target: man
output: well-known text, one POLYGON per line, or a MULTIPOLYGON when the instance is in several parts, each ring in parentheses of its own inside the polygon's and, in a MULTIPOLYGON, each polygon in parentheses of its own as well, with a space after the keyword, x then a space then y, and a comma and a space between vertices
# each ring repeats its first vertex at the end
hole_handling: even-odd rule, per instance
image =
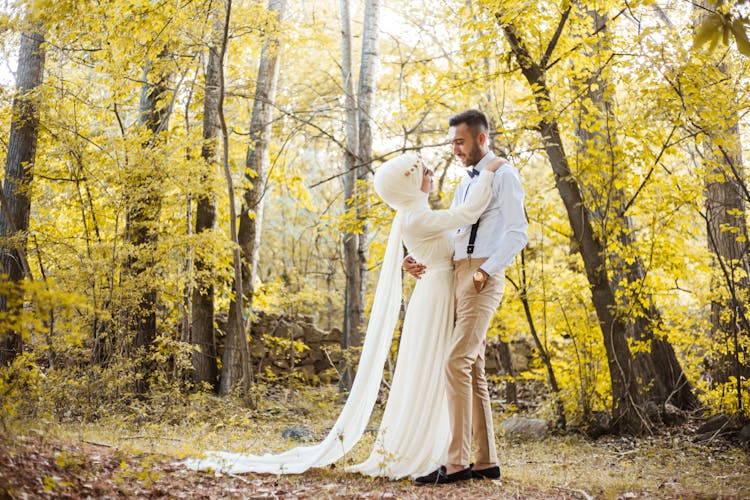
MULTIPOLYGON (((496 171, 493 183, 493 198, 477 224, 459 229, 455 236, 454 266, 455 310, 456 319, 450 351, 446 366, 447 394, 452 434, 446 464, 430 474, 415 479, 418 484, 452 483, 473 478, 500 478, 500 472, 497 459, 489 394, 485 373, 485 337, 493 315, 500 303, 504 289, 504 269, 511 264, 515 256, 526 245, 528 224, 524 212, 524 192, 518 171, 508 161, 496 171), (472 434, 477 450, 474 464, 470 460, 472 434)), ((489 146, 489 129, 487 119, 481 111, 470 109, 451 117, 449 135, 454 153, 469 174, 458 184, 451 206, 460 206, 470 190, 474 179, 486 164, 495 157, 489 146)), ((418 279, 426 267, 408 256, 404 261, 404 269, 418 279)))

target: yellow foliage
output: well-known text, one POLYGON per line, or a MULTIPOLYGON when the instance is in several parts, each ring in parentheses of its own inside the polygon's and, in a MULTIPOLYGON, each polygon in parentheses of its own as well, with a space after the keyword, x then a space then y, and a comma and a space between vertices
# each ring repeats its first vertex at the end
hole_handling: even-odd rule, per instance
MULTIPOLYGON (((570 179, 580 186, 593 232, 601 243, 618 306, 611 312, 631 322, 644 317, 652 303, 662 318, 653 330, 673 345, 691 383, 698 388, 709 411, 739 409, 731 400, 739 385, 728 380, 712 386, 707 361, 734 353, 734 347, 712 325, 711 306, 729 303, 731 288, 746 278, 741 262, 725 259, 736 281, 727 284, 706 243, 706 185, 737 180, 725 157, 739 157, 746 134, 739 120, 750 104, 748 61, 729 50, 718 65, 712 56, 689 50, 693 20, 686 9, 671 12, 674 29, 657 19, 652 0, 621 5, 608 0, 590 6, 572 2, 454 1, 437 10, 429 0, 391 3, 379 46, 380 64, 372 118, 374 162, 361 168, 372 170, 397 151, 418 149, 445 179, 435 198, 444 205, 461 172, 445 143, 446 118, 462 108, 481 107, 493 118, 493 146, 516 164, 524 180, 530 225, 525 270, 517 259, 505 273, 522 291, 507 283, 503 306, 496 314, 490 336, 534 345, 521 297, 526 298, 541 344, 550 356, 566 413, 580 421, 612 405, 607 359, 578 243, 556 188, 570 179), (561 26, 541 82, 529 87, 502 31, 502 23, 514 23, 533 61, 540 61, 561 26), (539 126, 554 119, 559 126, 570 172, 552 173, 539 126), (644 276, 634 280, 622 275, 623 268, 641 264, 644 276), (594 11, 606 21, 605 30, 592 27, 594 11)), ((0 286, 13 308, 0 314, 0 333, 20 332, 28 350, 0 373, 4 420, 27 408, 19 398, 47 391, 46 411, 63 406, 68 392, 83 400, 79 413, 93 419, 109 411, 96 398, 118 401, 136 382, 133 367, 149 362, 157 366, 152 383, 179 386, 190 365, 188 291, 214 289, 218 327, 232 297, 233 264, 226 185, 217 161, 202 159, 205 56, 216 15, 200 2, 82 2, 44 0, 21 3, 0 16, 6 60, 15 51, 26 6, 44 19, 47 54, 44 86, 39 91, 42 130, 37 147, 26 248, 34 280, 0 286), (138 119, 146 65, 148 82, 167 74, 169 90, 157 107, 172 113, 159 142, 138 119), (129 352, 134 333, 131 315, 143 312, 143 290, 154 290, 157 336, 147 351, 129 352), (203 195, 216 203, 216 227, 195 235, 195 205, 203 195), (140 226, 155 238, 145 245, 133 244, 136 213, 146 214, 140 226)), ((264 189, 263 218, 252 207, 247 215, 263 224, 252 310, 311 316, 325 327, 341 326, 345 281, 341 251, 344 234, 367 235, 368 311, 393 214, 361 179, 351 200, 342 194, 344 126, 337 5, 328 1, 290 5, 291 22, 281 27, 283 57, 273 106, 267 186, 244 163, 260 48, 278 26, 260 1, 235 4, 225 65, 229 158, 239 204, 246 189, 264 189)), ((719 232, 745 247, 747 217, 744 209, 729 206, 719 232)), ((0 115, 8 137, 13 88, 0 88, 0 115)), ((544 381, 547 377, 538 357, 518 380, 544 381)), ((707 22, 742 44, 740 31, 710 15, 707 22)), ((705 26, 698 31, 698 42, 717 43, 705 26)), ((648 351, 646 343, 632 342, 632 353, 648 351)), ((726 307, 717 317, 730 323, 734 316, 726 307)))

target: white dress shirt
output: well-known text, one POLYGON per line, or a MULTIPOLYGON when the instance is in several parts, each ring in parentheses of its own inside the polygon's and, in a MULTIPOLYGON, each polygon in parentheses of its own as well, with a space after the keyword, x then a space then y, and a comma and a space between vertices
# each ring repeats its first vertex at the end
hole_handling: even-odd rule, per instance
MULTIPOLYGON (((528 241, 527 231, 528 224, 524 211, 524 191, 518 170, 507 161, 495 173, 492 185, 493 195, 489 205, 479 218, 479 225, 472 255, 473 258, 488 258, 480 267, 490 275, 500 273, 511 264, 516 254, 524 248, 528 241)), ((464 259, 468 257, 467 250, 472 224, 459 228, 454 237, 454 260, 464 259)), ((474 185, 480 176, 471 177, 467 176, 460 181, 455 191, 451 207, 461 206, 474 185)), ((474 166, 475 170, 480 171, 496 156, 491 150, 474 166)))

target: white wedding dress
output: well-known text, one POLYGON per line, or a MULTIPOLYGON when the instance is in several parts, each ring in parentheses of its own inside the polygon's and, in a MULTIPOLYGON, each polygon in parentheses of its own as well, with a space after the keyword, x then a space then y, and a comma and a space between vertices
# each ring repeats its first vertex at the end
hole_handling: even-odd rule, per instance
POLYGON ((397 210, 392 226, 358 367, 351 392, 336 422, 324 440, 315 445, 298 447, 279 454, 255 455, 214 451, 201 459, 190 459, 183 462, 188 468, 236 473, 301 473, 309 468, 329 465, 344 456, 360 439, 370 417, 381 383, 384 364, 393 336, 401 300, 401 263, 403 259, 402 240, 417 261, 426 264, 427 271, 417 282, 407 307, 403 325, 396 367, 387 402, 373 449, 368 459, 346 469, 373 476, 384 476, 395 479, 407 476, 418 476, 433 470, 445 461, 450 437, 445 386, 444 366, 454 321, 454 297, 452 265, 453 244, 452 231, 475 222, 490 201, 493 172, 484 171, 461 207, 433 212, 429 207, 426 194, 419 190, 422 174, 416 155, 404 154, 383 164, 375 174, 375 189, 384 201, 397 210))

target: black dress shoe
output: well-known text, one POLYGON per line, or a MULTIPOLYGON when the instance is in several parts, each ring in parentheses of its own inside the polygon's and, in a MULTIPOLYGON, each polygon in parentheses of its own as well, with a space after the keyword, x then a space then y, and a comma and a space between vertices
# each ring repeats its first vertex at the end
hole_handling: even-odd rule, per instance
POLYGON ((428 475, 417 477, 415 480, 416 483, 421 485, 434 484, 447 484, 472 479, 473 475, 471 468, 469 467, 451 474, 447 474, 445 465, 440 467, 428 475))
POLYGON ((473 469, 474 464, 469 465, 472 469, 472 477, 475 479, 499 479, 501 476, 501 472, 499 466, 495 466, 479 470, 473 469))

